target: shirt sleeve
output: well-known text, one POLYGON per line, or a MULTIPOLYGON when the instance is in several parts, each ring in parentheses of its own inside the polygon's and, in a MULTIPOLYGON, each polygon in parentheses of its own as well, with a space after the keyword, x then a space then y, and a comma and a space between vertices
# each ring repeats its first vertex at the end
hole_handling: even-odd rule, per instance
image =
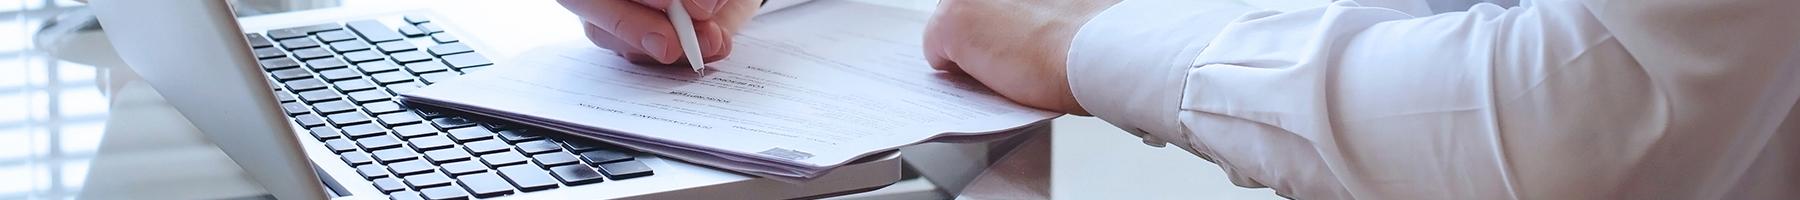
POLYGON ((1279 195, 1306 199, 1599 199, 1676 197, 1726 200, 1746 188, 1775 186, 1737 185, 1759 157, 1787 155, 1761 153, 1800 96, 1800 38, 1800 12, 1790 12, 1800 1, 1738 0, 1710 1, 1650 0, 1531 1, 1509 8, 1482 3, 1461 11, 1424 15, 1340 0, 1321 7, 1286 12, 1260 11, 1227 3, 1162 0, 1125 0, 1094 17, 1077 32, 1067 60, 1070 86, 1078 102, 1096 116, 1153 143, 1168 142, 1220 165, 1238 186, 1274 188, 1279 195), (1702 157, 1707 161, 1666 162, 1702 157))

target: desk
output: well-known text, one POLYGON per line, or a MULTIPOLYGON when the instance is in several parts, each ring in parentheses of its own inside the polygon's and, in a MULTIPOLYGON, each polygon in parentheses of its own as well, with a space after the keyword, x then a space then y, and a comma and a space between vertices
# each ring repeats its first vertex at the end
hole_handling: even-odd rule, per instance
MULTIPOLYGON (((98 32, 63 29, 81 26, 54 26, 45 28, 49 21, 59 15, 82 12, 78 2, 27 0, 18 7, 0 7, 0 39, 0 199, 110 199, 154 197, 158 199, 209 199, 260 196, 265 192, 205 139, 152 89, 140 81, 112 55, 110 47, 98 32)), ((1066 117, 1053 121, 1055 129, 1049 136, 1036 138, 1009 154, 963 154, 997 161, 995 166, 972 166, 980 170, 940 182, 961 184, 944 184, 910 179, 884 189, 842 198, 942 198, 997 199, 1048 197, 1074 199, 1168 199, 1172 198, 1279 199, 1268 190, 1233 187, 1216 166, 1173 148, 1153 148, 1142 145, 1137 139, 1092 117, 1066 117), (941 194, 919 194, 906 191, 935 191, 941 194)), ((563 12, 529 12, 549 1, 532 3, 465 1, 460 9, 480 8, 497 17, 464 17, 451 19, 461 24, 579 34, 572 17, 563 12), (518 19, 564 20, 570 23, 516 23, 518 19)), ((936 4, 930 0, 862 0, 875 3, 929 10, 936 4)), ((526 50, 530 45, 495 45, 503 57, 526 50)))

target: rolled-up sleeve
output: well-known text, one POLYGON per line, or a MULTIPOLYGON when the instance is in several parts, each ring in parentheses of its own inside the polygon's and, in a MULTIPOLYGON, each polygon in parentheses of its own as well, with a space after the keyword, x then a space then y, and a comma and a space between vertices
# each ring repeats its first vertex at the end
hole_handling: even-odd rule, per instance
POLYGON ((1526 1, 1516 8, 1477 3, 1465 11, 1426 15, 1340 0, 1321 7, 1283 12, 1261 11, 1222 1, 1126 0, 1091 19, 1074 38, 1067 61, 1070 86, 1078 102, 1096 116, 1154 144, 1168 142, 1220 165, 1238 186, 1274 188, 1279 195, 1305 199, 1603 199, 1664 197, 1714 199, 1760 194, 1800 195, 1791 189, 1800 184, 1742 185, 1755 176, 1800 177, 1800 165, 1766 160, 1790 159, 1794 153, 1767 153, 1789 148, 1769 145, 1800 99, 1800 29, 1800 15, 1794 1, 1731 0, 1715 1, 1648 0, 1526 1), (1671 161, 1705 157, 1705 161, 1671 161))

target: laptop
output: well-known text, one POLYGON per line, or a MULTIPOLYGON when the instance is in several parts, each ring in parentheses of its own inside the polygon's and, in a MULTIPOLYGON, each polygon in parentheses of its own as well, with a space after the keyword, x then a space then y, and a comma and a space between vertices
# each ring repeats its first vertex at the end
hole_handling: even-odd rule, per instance
MULTIPOLYGON (((901 167, 898 152, 861 160, 812 181, 790 183, 719 170, 610 145, 603 141, 408 104, 398 95, 467 74, 509 69, 504 61, 486 55, 480 38, 461 37, 458 26, 426 9, 305 17, 299 20, 241 20, 260 24, 240 24, 226 0, 101 0, 90 4, 123 59, 211 140, 278 199, 768 199, 812 198, 879 189, 900 179, 901 167)), ((310 16, 304 11, 283 16, 310 16)))

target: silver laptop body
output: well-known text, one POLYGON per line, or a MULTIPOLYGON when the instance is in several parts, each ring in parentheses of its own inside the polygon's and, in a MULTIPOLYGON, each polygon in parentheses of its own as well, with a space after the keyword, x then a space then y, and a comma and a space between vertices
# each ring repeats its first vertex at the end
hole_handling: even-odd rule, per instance
MULTIPOLYGON (((462 33, 461 29, 428 9, 399 9, 392 11, 364 12, 345 9, 328 9, 236 18, 226 0, 95 0, 90 4, 122 58, 176 108, 274 196, 281 199, 390 199, 389 194, 420 195, 425 191, 482 190, 486 195, 466 194, 470 197, 517 199, 773 199, 816 197, 878 189, 900 179, 900 160, 897 153, 860 161, 816 180, 795 184, 737 174, 652 155, 619 150, 654 173, 631 177, 607 175, 605 165, 624 162, 592 163, 575 146, 606 146, 601 142, 550 134, 533 144, 554 143, 556 151, 516 146, 498 152, 518 153, 530 158, 523 162, 502 161, 506 156, 483 157, 491 154, 476 152, 464 160, 447 163, 476 162, 493 168, 477 173, 455 174, 422 153, 411 160, 377 161, 353 166, 350 152, 370 153, 361 139, 390 136, 409 142, 425 137, 396 136, 398 126, 386 126, 385 114, 365 114, 369 121, 342 123, 379 124, 384 135, 351 136, 335 120, 322 117, 326 125, 306 125, 313 121, 299 120, 292 105, 304 104, 307 112, 323 112, 311 99, 302 99, 294 88, 323 91, 354 87, 332 84, 321 87, 297 86, 273 74, 268 61, 275 58, 294 59, 300 66, 287 66, 289 77, 298 72, 337 84, 326 76, 347 77, 345 73, 321 74, 330 70, 360 72, 354 80, 376 81, 380 73, 367 73, 362 62, 351 62, 348 52, 369 51, 384 52, 383 61, 398 63, 400 49, 368 43, 370 49, 338 52, 327 40, 341 40, 342 32, 318 31, 301 36, 318 42, 318 48, 332 54, 327 58, 299 59, 304 42, 285 43, 271 38, 264 44, 246 39, 246 33, 268 38, 270 33, 319 24, 342 25, 338 30, 354 33, 358 40, 370 40, 368 34, 360 33, 345 22, 367 25, 369 19, 408 36, 403 27, 421 27, 407 18, 440 20, 429 22, 446 34, 462 33), (572 185, 553 169, 570 169, 579 164, 605 175, 597 180, 572 185), (448 185, 421 178, 419 182, 407 178, 423 173, 392 168, 423 162, 433 164, 427 173, 439 173, 451 179, 448 185), (580 161, 551 167, 531 152, 559 152, 577 156, 580 161), (338 132, 332 139, 355 142, 357 147, 347 152, 327 144, 333 141, 314 133, 318 127, 331 127, 338 132), (367 172, 385 172, 385 178, 401 182, 403 190, 381 187, 367 172), (548 177, 556 179, 549 187, 519 183, 514 177, 548 177), (322 71, 306 61, 337 59, 348 65, 322 71), (549 174, 512 173, 535 167, 549 174), (360 170, 365 165, 382 165, 389 170, 360 170), (510 188, 495 196, 502 186, 510 188), (283 56, 268 55, 276 50, 283 56)), ((458 43, 477 53, 486 51, 479 38, 464 38, 447 44, 442 38, 405 36, 402 43, 414 44, 412 50, 450 66, 437 72, 475 73, 479 70, 505 70, 504 62, 467 68, 450 60, 471 57, 434 54, 440 45, 458 43)), ((434 146, 444 149, 474 149, 468 143, 490 140, 516 145, 509 135, 493 135, 480 140, 457 138, 448 147, 408 143, 380 150, 434 146)), ((499 129, 484 121, 478 126, 439 130, 430 136, 450 136, 450 130, 499 129)), ((349 93, 371 94, 372 92, 338 92, 340 100, 360 105, 367 101, 349 93)), ((437 125, 439 117, 412 123, 437 125)), ((414 66, 404 65, 396 71, 412 74, 414 66)), ((377 108, 358 107, 349 112, 372 112, 377 108)), ((383 81, 382 88, 362 90, 392 92, 383 81)), ((425 77, 414 77, 413 83, 425 83, 425 77)), ((391 197, 404 200, 414 196, 391 197)))

